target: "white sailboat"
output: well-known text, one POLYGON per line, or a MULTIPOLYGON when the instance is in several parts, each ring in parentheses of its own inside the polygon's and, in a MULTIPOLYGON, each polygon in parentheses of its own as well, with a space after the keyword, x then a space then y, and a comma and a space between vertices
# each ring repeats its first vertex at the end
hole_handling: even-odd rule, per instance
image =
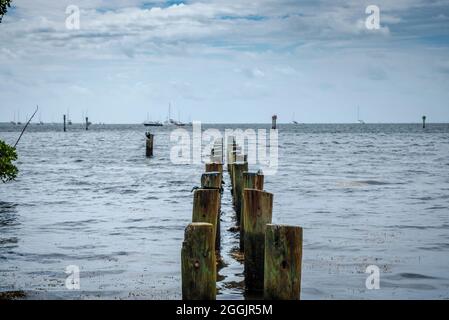
POLYGON ((360 108, 358 105, 357 110, 357 121, 361 124, 365 124, 365 123, 364 121, 360 119, 360 108))
MULTIPOLYGON (((180 121, 179 120, 177 121, 171 118, 171 103, 169 103, 169 111, 167 120, 164 123, 164 125, 171 126, 175 126, 182 127, 186 125, 187 124, 183 123, 180 121)), ((179 115, 178 116, 179 118, 179 115)))
POLYGON ((292 123, 296 125, 300 124, 295 120, 295 113, 293 113, 292 119, 292 123))
POLYGON ((14 110, 14 117, 13 115, 14 120, 10 122, 10 124, 15 125, 16 125, 16 113, 14 110))
POLYGON ((155 126, 160 127, 158 126, 163 126, 163 124, 161 122, 157 121, 150 121, 149 117, 149 113, 147 113, 147 120, 143 122, 144 126, 155 126))

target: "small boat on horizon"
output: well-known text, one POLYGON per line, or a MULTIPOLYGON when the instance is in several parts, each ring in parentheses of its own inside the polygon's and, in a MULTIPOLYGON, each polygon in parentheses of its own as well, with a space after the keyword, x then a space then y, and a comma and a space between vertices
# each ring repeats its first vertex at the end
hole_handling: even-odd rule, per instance
MULTIPOLYGON (((166 121, 165 120, 164 125, 171 126, 183 127, 186 126, 186 123, 184 123, 179 120, 178 121, 171 118, 171 103, 169 103, 168 117, 166 121)), ((178 118, 180 118, 179 113, 178 114, 178 118)))
POLYGON ((360 108, 358 105, 357 110, 357 121, 361 124, 365 124, 365 123, 364 121, 360 119, 360 108))
POLYGON ((144 126, 151 127, 160 127, 164 125, 159 121, 150 121, 149 118, 149 112, 147 115, 147 120, 143 122, 144 126))
POLYGON ((292 120, 292 124, 298 125, 299 124, 295 119, 295 113, 293 113, 292 120))
POLYGON ((157 127, 163 126, 163 124, 161 122, 157 121, 145 121, 143 124, 148 127, 150 126, 157 127))

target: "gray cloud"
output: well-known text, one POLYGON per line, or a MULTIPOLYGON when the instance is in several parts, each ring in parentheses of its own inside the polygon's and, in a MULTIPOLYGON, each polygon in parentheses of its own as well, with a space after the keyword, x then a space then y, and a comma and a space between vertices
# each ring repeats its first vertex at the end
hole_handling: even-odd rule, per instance
MULTIPOLYGON (((1 90, 7 92, 4 105, 34 105, 37 100, 57 114, 61 104, 70 105, 71 110, 90 107, 92 116, 109 118, 101 121, 139 121, 150 104, 156 114, 164 114, 169 100, 204 121, 232 120, 232 115, 218 115, 205 110, 211 105, 237 111, 257 106, 259 111, 254 121, 262 121, 275 110, 289 115, 298 107, 306 121, 318 121, 329 104, 340 106, 368 101, 375 91, 385 106, 368 105, 372 110, 385 107, 388 111, 388 101, 395 101, 422 113, 419 102, 425 97, 433 101, 434 106, 441 111, 448 96, 444 83, 448 83, 447 61, 449 32, 447 16, 449 1, 401 0, 391 1, 383 0, 375 1, 381 8, 381 31, 370 31, 364 27, 365 7, 372 2, 355 0, 317 1, 270 0, 249 1, 235 0, 188 1, 184 4, 171 5, 163 1, 74 0, 50 1, 15 0, 15 7, 0 26, 0 79, 3 83, 1 90), (81 8, 81 30, 65 29, 65 7, 71 3, 81 8), (432 80, 438 79, 438 84, 427 91, 418 89, 432 86, 432 80), (134 112, 123 112, 122 105, 136 108, 134 112), (232 98, 232 106, 225 104, 232 98)), ((338 113, 333 120, 345 121, 344 114, 338 113)), ((377 119, 380 113, 373 111, 372 116, 377 119)), ((246 121, 252 120, 249 112, 246 121)))

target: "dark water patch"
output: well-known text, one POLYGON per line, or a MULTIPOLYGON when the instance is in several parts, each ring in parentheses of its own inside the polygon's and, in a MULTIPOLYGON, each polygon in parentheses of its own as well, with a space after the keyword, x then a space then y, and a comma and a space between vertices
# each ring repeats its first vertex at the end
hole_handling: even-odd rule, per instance
POLYGON ((360 183, 364 185, 375 185, 373 186, 388 185, 392 183, 382 181, 372 180, 363 180, 359 181, 355 181, 356 183, 360 183))
POLYGON ((440 278, 417 273, 399 273, 397 274, 384 276, 384 278, 391 280, 405 280, 403 279, 411 280, 409 279, 427 280, 431 279, 438 280, 442 278, 440 278))
POLYGON ((409 289, 421 291, 424 290, 428 290, 428 291, 437 289, 436 288, 436 287, 429 284, 419 283, 402 283, 398 284, 391 282, 383 280, 381 280, 380 284, 381 288, 385 288, 404 289, 409 289))
POLYGON ((443 206, 435 205, 437 206, 433 206, 426 208, 424 209, 426 210, 445 210, 449 209, 449 207, 447 206, 443 206))
POLYGON ((58 222, 53 224, 45 225, 44 228, 47 227, 53 227, 51 228, 58 227, 80 227, 87 226, 93 224, 103 223, 107 221, 103 220, 97 219, 86 219, 88 220, 68 221, 58 222))
POLYGON ((17 218, 17 214, 13 211, 10 211, 10 209, 7 209, 7 211, 0 211, 0 229, 5 227, 12 228, 10 227, 15 227, 20 225, 17 218))
POLYGON ((6 202, 0 201, 0 213, 2 212, 6 212, 12 210, 13 210, 19 205, 16 203, 10 202, 6 202))
POLYGON ((418 249, 429 251, 447 251, 449 248, 449 243, 436 243, 434 244, 430 244, 426 246, 419 246, 418 249))
POLYGON ((120 194, 126 195, 127 194, 137 194, 138 192, 138 190, 130 189, 126 189, 121 191, 120 190, 120 194))
POLYGON ((145 221, 147 219, 139 218, 131 218, 124 221, 126 223, 132 223, 145 221))
POLYGON ((17 244, 18 242, 19 241, 17 237, 13 237, 9 238, 0 238, 0 246, 5 246, 6 244, 9 248, 9 245, 13 244, 17 244))
POLYGON ((393 229, 393 230, 402 229, 414 229, 418 230, 437 229, 448 229, 449 227, 449 225, 445 224, 440 225, 398 225, 384 226, 384 228, 393 229))
POLYGON ((150 230, 164 232, 162 231, 173 230, 184 230, 186 226, 187 225, 179 226, 168 226, 159 225, 155 226, 130 226, 125 228, 125 229, 130 230, 150 230))
POLYGON ((149 197, 145 197, 142 199, 147 200, 159 200, 159 197, 153 196, 147 196, 149 197))

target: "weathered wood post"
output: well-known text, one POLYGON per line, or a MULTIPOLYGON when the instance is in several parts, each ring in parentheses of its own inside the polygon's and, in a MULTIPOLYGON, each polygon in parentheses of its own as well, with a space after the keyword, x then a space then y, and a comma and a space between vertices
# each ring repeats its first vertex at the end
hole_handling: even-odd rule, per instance
MULTIPOLYGON (((201 177, 201 188, 204 188, 206 190, 212 190, 217 192, 217 196, 211 197, 208 201, 212 202, 209 205, 213 207, 215 212, 216 217, 214 225, 215 227, 215 232, 216 236, 215 245, 217 251, 219 251, 221 246, 220 239, 221 241, 221 226, 220 222, 221 204, 221 196, 222 174, 219 172, 206 172, 201 177)), ((194 211, 195 209, 195 201, 194 203, 194 211)), ((210 222, 209 220, 205 222, 210 222)))
POLYGON ((201 175, 201 187, 204 188, 210 189, 211 188, 217 189, 221 189, 222 176, 220 172, 208 172, 201 175))
POLYGON ((426 116, 424 116, 422 117, 423 125, 423 129, 426 128, 426 116))
POLYGON ((264 284, 264 265, 265 243, 265 233, 266 225, 272 222, 273 194, 253 189, 247 189, 243 191, 245 204, 244 210, 244 252, 245 258, 244 263, 245 283, 247 291, 262 291, 264 284))
POLYGON ((193 208, 192 217, 192 222, 203 222, 213 224, 214 240, 216 250, 220 250, 220 226, 219 222, 220 218, 219 212, 220 208, 220 193, 219 189, 199 189, 194 192, 193 208))
POLYGON ((63 118, 63 131, 66 132, 66 116, 64 113, 63 118))
POLYGON ((148 132, 146 134, 147 139, 146 140, 146 157, 153 157, 153 149, 154 135, 148 132))
POLYGON ((209 223, 190 223, 185 230, 185 236, 181 251, 182 279, 182 296, 183 300, 216 300, 216 261, 213 225, 209 223))
POLYGON ((85 126, 86 131, 88 131, 89 125, 89 121, 87 116, 85 119, 86 123, 85 121, 86 128, 85 126))
POLYGON ((301 278, 302 249, 303 235, 303 231, 301 227, 268 224, 266 228, 265 245, 264 278, 264 299, 273 300, 300 300, 301 278))
POLYGON ((235 209, 237 216, 237 220, 240 221, 241 219, 241 206, 242 202, 243 180, 243 172, 247 172, 248 170, 248 163, 246 162, 237 162, 231 165, 232 169, 233 191, 234 203, 235 209))
MULTIPOLYGON (((243 172, 243 176, 242 180, 243 185, 242 192, 242 205, 241 212, 244 212, 244 208, 245 204, 243 193, 245 189, 250 189, 263 190, 264 181, 264 177, 262 174, 258 173, 247 172, 243 172)), ((244 250, 244 214, 241 214, 240 227, 240 251, 243 252, 244 250)))
MULTIPOLYGON (((236 142, 234 137, 230 137, 231 141, 232 142, 228 144, 227 151, 227 166, 230 177, 232 177, 232 165, 235 161, 235 154, 237 150, 237 147, 236 142)), ((231 182, 232 184, 232 180, 231 178, 231 182)))
POLYGON ((272 118, 272 129, 277 129, 277 115, 273 115, 272 118))
POLYGON ((206 163, 205 166, 205 172, 220 172, 222 175, 223 171, 223 164, 221 163, 206 163))

